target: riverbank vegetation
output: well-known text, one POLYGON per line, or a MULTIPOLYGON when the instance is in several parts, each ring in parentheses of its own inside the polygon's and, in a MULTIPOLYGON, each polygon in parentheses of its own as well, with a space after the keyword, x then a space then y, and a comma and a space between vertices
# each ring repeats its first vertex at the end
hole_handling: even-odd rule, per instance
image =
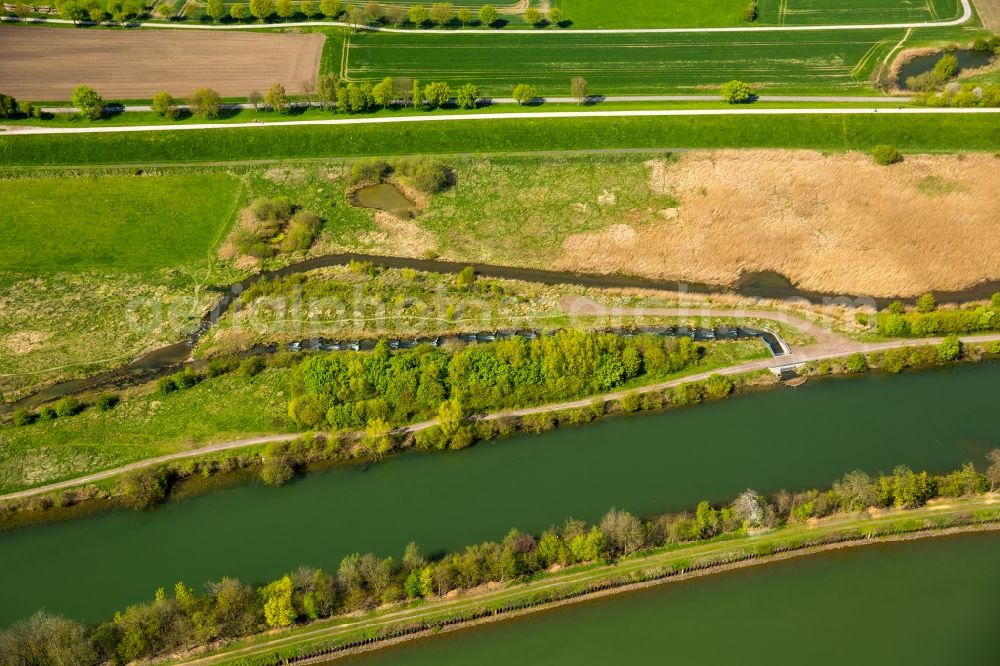
POLYGON ((878 334, 888 338, 923 337, 990 332, 1000 329, 1000 292, 994 294, 989 302, 972 307, 964 307, 939 309, 932 294, 928 293, 920 297, 915 307, 907 308, 899 301, 894 301, 878 316, 876 329, 878 334))
MULTIPOLYGON (((241 360, 224 357, 211 360, 199 371, 188 369, 173 376, 121 393, 115 409, 104 411, 92 406, 99 397, 82 399, 82 412, 72 417, 49 418, 39 412, 26 412, 21 424, 0 428, 0 491, 16 491, 191 448, 210 442, 306 428, 365 430, 368 434, 354 447, 352 437, 331 436, 314 448, 309 439, 299 455, 277 446, 264 455, 291 469, 322 460, 351 463, 384 456, 402 443, 391 431, 418 418, 438 416, 443 404, 472 387, 499 398, 492 408, 486 393, 461 404, 459 419, 477 410, 497 409, 514 402, 501 396, 511 376, 477 375, 471 367, 454 366, 455 394, 449 381, 449 364, 457 357, 467 366, 472 360, 492 360, 498 371, 514 360, 493 350, 513 351, 526 341, 512 341, 463 346, 446 351, 429 347, 393 353, 383 341, 374 353, 338 352, 316 355, 278 354, 241 360), (323 381, 338 376, 337 369, 362 381, 341 390, 323 381), (400 372, 375 376, 389 369, 387 362, 400 372), (389 402, 389 398, 404 398, 404 402, 389 402)), ((641 363, 630 370, 642 373, 627 378, 623 359, 627 343, 612 335, 569 331, 562 333, 562 340, 603 340, 602 355, 594 355, 592 344, 580 347, 589 365, 600 360, 618 386, 635 386, 767 356, 768 352, 759 340, 692 343, 690 339, 646 341, 651 360, 648 369, 635 357, 638 346, 632 341, 628 359, 641 363), (685 348, 682 355, 669 349, 669 344, 685 348)), ((554 354, 563 366, 549 368, 551 385, 531 391, 525 386, 513 398, 535 404, 573 392, 590 395, 581 375, 570 376, 564 352, 574 348, 572 344, 554 354)), ((490 421, 475 430, 464 426, 448 433, 465 447, 475 439, 492 439, 518 431, 517 421, 502 426, 490 421)), ((524 430, 538 432, 572 421, 555 414, 525 421, 524 430)), ((74 498, 57 493, 37 506, 32 502, 9 504, 6 509, 46 508, 74 498)), ((688 405, 704 397, 699 387, 684 390, 688 405)), ((537 359, 525 359, 516 367, 525 372, 536 365, 537 359)), ((167 469, 167 478, 175 478, 187 463, 167 469)), ((588 421, 605 412, 602 401, 599 414, 587 409, 588 421)), ((119 495, 121 489, 111 484, 108 489, 119 495)), ((206 474, 220 469, 209 465, 206 474)))
MULTIPOLYGON (((65 508, 98 500, 100 506, 126 505, 144 509, 172 494, 178 481, 182 493, 192 477, 206 477, 241 470, 240 483, 256 476, 269 485, 280 485, 292 480, 297 474, 332 465, 366 464, 413 447, 426 450, 461 449, 475 442, 502 439, 520 433, 535 433, 592 422, 603 417, 683 407, 775 385, 778 381, 767 371, 731 376, 714 375, 703 381, 682 382, 672 388, 647 388, 635 380, 611 398, 606 396, 524 416, 474 414, 461 400, 445 400, 428 416, 435 422, 419 424, 417 429, 396 429, 381 413, 358 428, 335 432, 307 434, 287 441, 211 453, 144 468, 133 474, 143 480, 134 487, 155 489, 165 483, 165 495, 142 493, 129 497, 121 477, 0 503, 0 524, 17 525, 74 516, 86 507, 67 512, 65 508)), ((919 346, 807 363, 802 375, 861 374, 874 370, 891 373, 963 362, 989 361, 1000 357, 1000 345, 963 345, 953 338, 935 346, 919 346)), ((10 490, 24 489, 22 461, 32 461, 33 446, 47 452, 66 438, 80 418, 109 419, 93 432, 114 431, 127 438, 131 421, 95 411, 86 404, 82 415, 57 421, 45 418, 33 426, 0 430, 0 441, 16 456, 4 462, 10 490), (54 440, 45 426, 60 423, 54 440)), ((271 432, 276 428, 294 429, 286 415, 285 402, 289 383, 287 367, 295 363, 295 354, 278 354, 272 364, 279 368, 262 374, 267 399, 262 417, 272 418, 271 432)), ((703 371, 737 362, 741 342, 721 345, 708 343, 705 358, 691 369, 703 371)), ((166 395, 159 391, 153 396, 168 401, 175 395, 188 396, 175 413, 199 419, 199 396, 218 379, 207 379, 188 389, 166 395)), ((240 363, 219 358, 205 373, 205 377, 231 373, 228 380, 239 386, 239 377, 246 374, 240 363)), ((333 417, 359 417, 367 403, 332 404, 333 417)), ((351 373, 366 365, 358 356, 348 356, 346 365, 351 373)), ((207 397, 238 395, 227 383, 207 397)), ((85 462, 71 477, 96 470, 85 462)), ((35 486, 58 479, 31 477, 35 486)), ((317 407, 313 415, 324 422, 329 416, 317 407)), ((380 397, 374 397, 374 407, 384 409, 380 397)), ((189 441, 169 452, 191 447, 189 441)), ((310 405, 321 401, 309 398, 310 405)), ((132 399, 123 395, 126 404, 132 399)))
POLYGON ((70 661, 75 664, 122 663, 213 644, 215 649, 261 631, 273 631, 333 618, 309 627, 329 629, 297 644, 294 630, 220 648, 224 659, 228 650, 248 648, 251 654, 231 655, 248 663, 261 663, 349 644, 359 638, 371 640, 425 630, 437 623, 461 621, 468 615, 565 599, 601 589, 668 577, 685 571, 824 544, 996 522, 1000 515, 985 492, 1000 481, 1000 468, 995 464, 983 475, 971 463, 946 475, 932 475, 902 467, 874 478, 858 470, 847 474, 829 489, 763 496, 749 489, 724 506, 702 501, 692 512, 642 518, 612 508, 595 526, 572 520, 536 535, 513 529, 501 540, 469 546, 463 551, 428 558, 412 542, 399 559, 369 553, 345 556, 335 573, 304 566, 256 588, 231 578, 208 584, 203 594, 179 581, 170 592, 159 588, 151 602, 135 604, 116 614, 113 620, 89 626, 39 613, 0 635, 5 655, 43 654, 50 662, 70 661), (380 622, 380 616, 391 611, 399 615, 390 623, 380 622), (347 614, 353 614, 351 628, 338 627, 347 614))

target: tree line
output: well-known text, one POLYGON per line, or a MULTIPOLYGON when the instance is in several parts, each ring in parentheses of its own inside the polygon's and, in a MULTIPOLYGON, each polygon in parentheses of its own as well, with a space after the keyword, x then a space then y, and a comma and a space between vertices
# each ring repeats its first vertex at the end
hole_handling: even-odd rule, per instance
POLYGON ((928 337, 955 334, 966 334, 1000 330, 1000 292, 994 294, 988 303, 971 308, 939 309, 932 293, 923 294, 918 300, 915 307, 907 309, 901 301, 892 301, 877 318, 876 331, 884 337, 928 337))
MULTIPOLYGON (((248 4, 232 4, 228 12, 222 0, 208 0, 204 14, 215 22, 228 18, 235 21, 243 21, 249 18, 265 21, 277 19, 281 20, 325 18, 332 21, 342 20, 355 27, 390 25, 395 27, 406 26, 417 28, 440 28, 477 26, 490 27, 501 27, 507 23, 493 5, 484 4, 475 11, 468 7, 455 8, 453 3, 416 4, 409 6, 390 4, 383 7, 379 2, 369 1, 363 6, 355 4, 346 4, 340 0, 320 0, 317 5, 308 0, 296 3, 291 0, 249 0, 248 4)), ((523 14, 524 21, 535 28, 550 25, 563 26, 568 25, 560 7, 551 7, 545 13, 535 8, 527 8, 523 14)))
POLYGON ((251 586, 231 577, 208 583, 198 591, 179 581, 170 592, 160 587, 149 602, 133 604, 103 623, 86 625, 40 612, 0 633, 0 653, 12 664, 72 664, 82 666, 108 662, 119 664, 229 639, 410 600, 439 598, 455 591, 465 591, 489 583, 511 583, 553 568, 596 562, 607 562, 672 545, 742 535, 758 530, 796 524, 832 514, 858 512, 870 508, 917 508, 936 498, 982 494, 1000 486, 1000 448, 989 452, 990 465, 984 475, 970 463, 948 474, 934 475, 899 466, 890 473, 873 477, 859 470, 846 474, 825 491, 779 492, 767 497, 749 488, 731 502, 719 506, 703 500, 691 512, 659 515, 644 520, 624 510, 611 509, 595 525, 572 519, 535 534, 512 529, 500 540, 471 545, 462 550, 434 558, 427 557, 414 542, 407 545, 400 558, 354 553, 343 558, 334 572, 304 565, 264 585, 251 586))

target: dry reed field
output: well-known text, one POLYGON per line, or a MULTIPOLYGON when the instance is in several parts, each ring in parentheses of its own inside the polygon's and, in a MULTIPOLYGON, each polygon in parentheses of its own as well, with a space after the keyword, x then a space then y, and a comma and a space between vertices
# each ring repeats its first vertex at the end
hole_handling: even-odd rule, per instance
POLYGON ((75 85, 89 84, 107 99, 146 99, 163 90, 182 98, 201 86, 213 87, 223 96, 245 96, 255 89, 265 89, 274 83, 282 83, 290 92, 297 91, 302 82, 316 77, 324 42, 324 35, 257 34, 241 32, 84 30, 0 27, 0 42, 4 48, 3 65, 0 69, 0 91, 21 99, 53 101, 69 99, 75 85))
POLYGON ((619 272, 715 283, 733 283, 743 271, 778 271, 803 288, 828 292, 882 295, 914 295, 930 289, 959 289, 1000 275, 1000 158, 986 154, 959 156, 907 156, 903 162, 886 168, 874 164, 870 156, 861 154, 825 155, 808 151, 720 151, 684 153, 676 163, 649 162, 652 186, 677 197, 678 208, 662 211, 662 220, 641 225, 616 224, 600 232, 574 235, 566 238, 558 268, 600 272, 619 272))

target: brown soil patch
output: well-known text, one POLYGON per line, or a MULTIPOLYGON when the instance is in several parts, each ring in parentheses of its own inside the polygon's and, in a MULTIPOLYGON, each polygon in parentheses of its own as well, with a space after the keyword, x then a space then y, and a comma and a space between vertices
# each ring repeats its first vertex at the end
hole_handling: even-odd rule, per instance
POLYGON ((51 337, 51 333, 38 331, 21 331, 7 336, 3 341, 3 345, 15 354, 26 354, 38 349, 51 337))
POLYGON ((379 230, 368 233, 363 239, 363 243, 374 245, 378 252, 394 255, 407 256, 422 256, 436 249, 436 241, 434 235, 412 220, 403 220, 383 211, 375 211, 375 220, 378 225, 379 230))
POLYGON ((973 4, 983 24, 994 33, 1000 33, 1000 0, 973 0, 973 4))
POLYGON ((0 27, 0 41, 4 46, 4 61, 0 71, 0 90, 17 98, 41 100, 68 100, 75 86, 83 83, 92 86, 107 99, 123 98, 142 99, 164 90, 183 98, 200 86, 215 88, 222 96, 244 96, 255 89, 265 89, 274 83, 282 83, 288 90, 298 90, 301 83, 316 77, 325 37, 319 34, 255 34, 246 32, 78 30, 12 27, 0 27))
POLYGON ((808 151, 719 151, 683 154, 675 165, 651 166, 654 178, 680 201, 676 214, 655 223, 633 226, 619 223, 601 232, 568 236, 557 268, 599 272, 616 272, 726 284, 735 283, 743 271, 777 271, 802 288, 820 291, 882 295, 914 295, 930 289, 959 289, 1000 275, 1000 200, 1000 161, 991 155, 945 156, 907 156, 903 163, 887 167, 876 166, 867 154, 825 155, 808 151), (927 192, 928 177, 954 185, 945 192, 927 192))

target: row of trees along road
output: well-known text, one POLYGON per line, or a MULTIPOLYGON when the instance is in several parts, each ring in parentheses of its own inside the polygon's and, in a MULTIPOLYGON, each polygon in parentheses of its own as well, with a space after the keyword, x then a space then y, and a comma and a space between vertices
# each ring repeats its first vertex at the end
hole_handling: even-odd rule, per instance
MULTIPOLYGON (((224 0, 208 0, 204 13, 214 21, 222 21, 227 15, 234 20, 244 20, 250 17, 261 20, 277 18, 288 20, 296 18, 311 19, 322 17, 332 20, 343 20, 356 27, 389 24, 397 27, 406 24, 416 27, 448 27, 458 25, 465 27, 470 25, 495 26, 500 25, 500 12, 493 6, 488 4, 480 6, 474 13, 471 8, 463 7, 456 10, 452 3, 434 3, 429 6, 418 4, 407 7, 396 4, 385 6, 373 1, 361 6, 352 4, 346 5, 340 0, 319 0, 318 5, 308 0, 296 3, 291 0, 250 0, 248 5, 236 4, 230 6, 228 12, 224 0)), ((544 13, 534 8, 526 9, 522 17, 527 24, 538 27, 548 24, 563 25, 565 20, 561 8, 553 7, 544 13)))

